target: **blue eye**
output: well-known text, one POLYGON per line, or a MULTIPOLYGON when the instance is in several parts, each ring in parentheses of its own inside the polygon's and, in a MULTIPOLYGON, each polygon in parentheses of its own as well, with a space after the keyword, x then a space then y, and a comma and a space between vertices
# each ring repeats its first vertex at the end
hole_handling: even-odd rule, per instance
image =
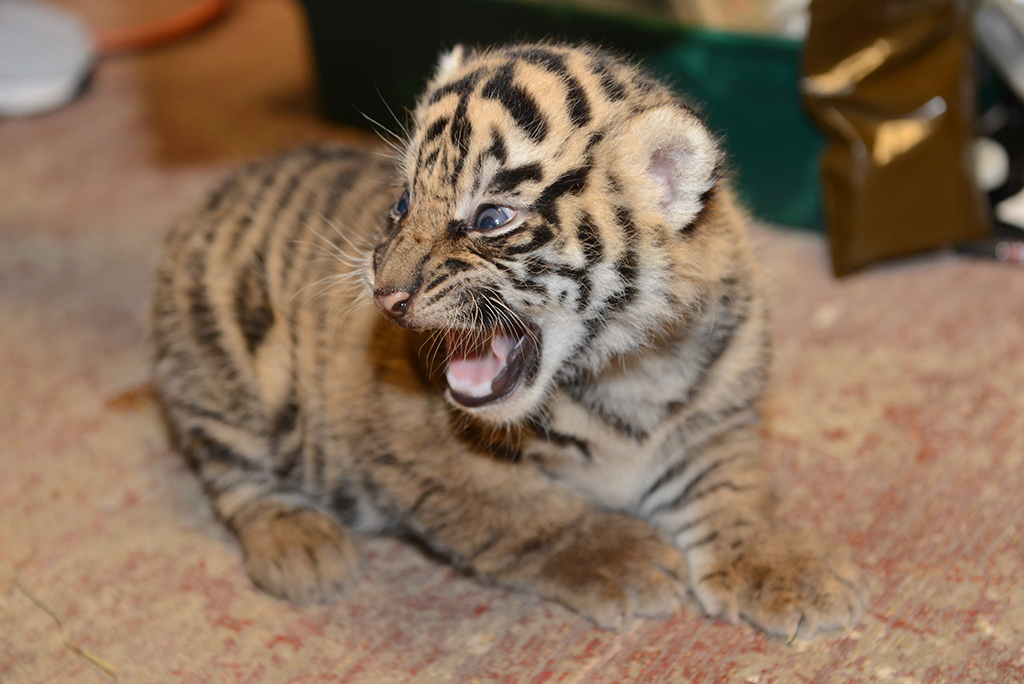
POLYGON ((408 212, 410 200, 410 196, 408 191, 405 191, 393 207, 393 212, 395 216, 400 218, 408 212))
POLYGON ((479 211, 474 222, 474 229, 480 231, 485 231, 492 230, 506 224, 517 216, 517 212, 513 209, 501 206, 486 206, 479 211))

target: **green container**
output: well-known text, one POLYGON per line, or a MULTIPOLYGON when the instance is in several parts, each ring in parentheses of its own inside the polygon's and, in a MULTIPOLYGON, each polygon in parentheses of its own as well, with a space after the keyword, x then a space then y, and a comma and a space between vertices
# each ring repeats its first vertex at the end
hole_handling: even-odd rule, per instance
POLYGON ((351 3, 330 0, 304 0, 311 30, 325 115, 335 120, 357 126, 370 126, 371 120, 396 131, 419 94, 433 70, 440 52, 457 44, 488 45, 523 40, 549 39, 591 43, 640 57, 648 67, 701 107, 712 129, 722 136, 733 166, 740 196, 757 217, 777 223, 819 229, 822 224, 818 159, 825 142, 804 111, 799 92, 800 42, 775 38, 725 33, 682 27, 665 21, 594 13, 568 7, 501 0, 379 0, 351 3))

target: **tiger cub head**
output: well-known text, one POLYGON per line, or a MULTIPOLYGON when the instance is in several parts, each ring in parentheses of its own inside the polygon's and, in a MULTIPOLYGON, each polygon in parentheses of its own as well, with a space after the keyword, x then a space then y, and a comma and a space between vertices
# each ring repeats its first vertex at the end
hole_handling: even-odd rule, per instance
POLYGON ((511 424, 538 410, 553 387, 598 373, 617 356, 629 354, 682 322, 698 308, 721 267, 717 246, 729 230, 728 201, 718 196, 722 155, 711 133, 688 105, 637 67, 594 48, 533 44, 478 51, 457 48, 445 56, 415 109, 410 136, 399 163, 403 189, 372 258, 375 303, 400 326, 442 334, 447 354, 447 398, 461 409, 490 423, 511 424))

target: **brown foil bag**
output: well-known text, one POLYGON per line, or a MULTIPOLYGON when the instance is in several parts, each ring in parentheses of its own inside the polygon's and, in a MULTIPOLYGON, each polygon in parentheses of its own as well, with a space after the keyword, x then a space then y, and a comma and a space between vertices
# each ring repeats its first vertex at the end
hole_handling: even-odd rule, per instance
POLYGON ((972 138, 975 109, 975 68, 970 29, 970 2, 966 0, 812 0, 811 21, 805 51, 801 88, 812 116, 827 135, 828 143, 822 162, 823 199, 835 274, 843 275, 881 259, 905 255, 983 236, 989 233, 987 211, 973 180, 972 138))

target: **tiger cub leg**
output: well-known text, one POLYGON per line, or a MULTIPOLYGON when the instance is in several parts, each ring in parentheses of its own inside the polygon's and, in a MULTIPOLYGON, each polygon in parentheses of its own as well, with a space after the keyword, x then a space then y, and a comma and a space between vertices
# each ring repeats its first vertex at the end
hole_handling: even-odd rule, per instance
POLYGON ((771 634, 790 639, 852 628, 862 616, 867 598, 866 581, 847 549, 827 543, 809 530, 796 529, 776 520, 773 498, 760 464, 761 441, 755 426, 749 426, 717 436, 696 455, 687 458, 674 481, 661 483, 660 491, 652 492, 647 502, 647 516, 674 539, 677 546, 685 555, 690 568, 691 590, 707 614, 724 617, 736 623, 741 618, 771 634))
POLYGON ((503 462, 460 451, 455 445, 424 444, 412 454, 389 453, 388 469, 377 474, 387 478, 391 518, 402 521, 403 528, 457 566, 497 584, 554 600, 606 628, 621 628, 632 616, 665 616, 680 608, 686 595, 686 562, 681 553, 645 520, 597 508, 571 490, 558 485, 529 464, 503 462))
POLYGON ((350 533, 331 512, 300 491, 286 487, 258 454, 262 449, 244 448, 256 440, 220 423, 219 439, 209 436, 212 431, 193 429, 183 444, 184 451, 196 466, 219 515, 236 535, 242 547, 247 573, 254 584, 268 594, 302 605, 333 601, 345 592, 359 577, 360 556, 350 533))
POLYGON ((687 574, 685 559, 646 521, 616 513, 587 509, 560 530, 531 529, 528 521, 506 535, 515 547, 503 549, 501 554, 481 554, 471 566, 477 573, 510 587, 525 590, 561 603, 605 628, 621 629, 631 617, 664 617, 675 613, 682 605, 687 574))

